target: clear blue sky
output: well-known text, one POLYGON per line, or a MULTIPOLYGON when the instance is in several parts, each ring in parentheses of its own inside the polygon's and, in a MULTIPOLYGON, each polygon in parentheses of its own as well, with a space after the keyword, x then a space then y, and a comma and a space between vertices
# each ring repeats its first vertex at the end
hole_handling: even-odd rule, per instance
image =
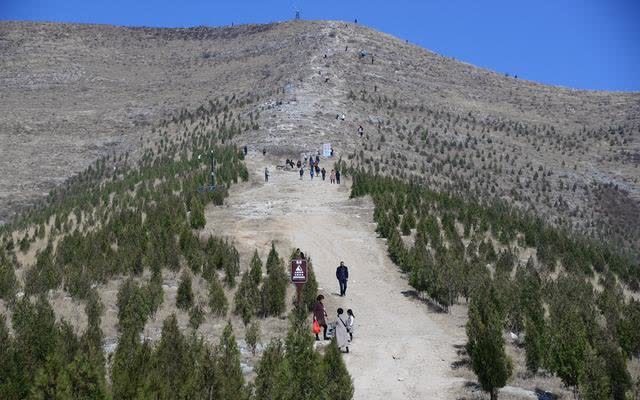
POLYGON ((258 23, 291 19, 296 8, 300 10, 303 19, 328 19, 353 21, 356 17, 359 22, 410 41, 441 54, 504 73, 516 74, 522 78, 550 84, 586 89, 640 91, 640 0, 535 0, 531 1, 505 0, 392 0, 239 0, 229 1, 207 0, 0 0, 0 19, 100 23, 136 26, 180 27, 200 25, 216 26, 243 23, 258 23))

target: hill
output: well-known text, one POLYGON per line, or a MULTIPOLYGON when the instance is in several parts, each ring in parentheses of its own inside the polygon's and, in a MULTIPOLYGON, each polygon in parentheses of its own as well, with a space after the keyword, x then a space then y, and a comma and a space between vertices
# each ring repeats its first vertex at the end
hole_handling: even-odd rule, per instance
POLYGON ((0 82, 10 101, 0 104, 3 147, 1 203, 8 223, 0 227, 0 376, 0 397, 13 398, 79 392, 98 398, 148 397, 293 398, 304 390, 304 398, 371 398, 380 393, 392 398, 476 398, 480 389, 512 398, 531 398, 536 390, 548 390, 565 397, 571 390, 586 398, 622 398, 638 393, 640 342, 640 271, 637 260, 620 250, 638 251, 639 228, 628 222, 638 219, 638 94, 590 92, 544 86, 469 66, 364 27, 338 22, 298 22, 221 28, 162 29, 7 22, 0 24, 0 45, 7 57, 0 82), (354 308, 359 322, 351 354, 341 357, 336 346, 313 342, 309 313, 317 294, 324 294, 330 322, 336 307, 354 308), (311 276, 302 294, 303 307, 295 308, 285 266, 300 247, 307 255, 311 276), (339 186, 309 175, 308 158, 316 155, 324 143, 332 143, 334 155, 318 157, 323 168, 343 172, 339 186), (337 297, 333 267, 342 259, 350 266, 349 296, 337 297), (215 159, 216 191, 208 190, 210 159, 215 159), (305 160, 304 171, 283 165, 283 159, 305 160))
MULTIPOLYGON (((353 163, 398 176, 418 175, 432 186, 486 199, 500 198, 563 225, 625 245, 638 244, 639 229, 624 222, 639 219, 640 94, 583 91, 547 86, 488 71, 436 54, 393 37, 362 26, 333 22, 294 21, 285 23, 218 28, 199 27, 182 29, 130 28, 95 25, 7 22, 0 23, 0 50, 3 55, 0 87, 5 99, 0 106, 0 132, 3 148, 0 202, 4 221, 98 158, 116 153, 139 157, 141 143, 157 139, 153 129, 157 121, 186 110, 194 110, 217 98, 248 95, 257 99, 255 107, 246 111, 260 117, 259 129, 237 140, 259 148, 316 151, 323 142, 331 142, 339 154, 353 163), (358 138, 357 127, 364 127, 364 139, 358 138)), ((212 122, 208 120, 200 129, 208 129, 212 122)))

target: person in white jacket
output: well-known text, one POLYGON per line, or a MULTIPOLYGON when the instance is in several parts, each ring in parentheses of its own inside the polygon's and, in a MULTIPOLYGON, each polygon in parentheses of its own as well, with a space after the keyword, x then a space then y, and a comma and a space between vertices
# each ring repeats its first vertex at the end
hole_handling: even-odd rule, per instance
POLYGON ((350 338, 350 343, 353 339, 353 334, 354 330, 355 318, 353 311, 349 308, 347 311, 347 330, 349 334, 350 338))

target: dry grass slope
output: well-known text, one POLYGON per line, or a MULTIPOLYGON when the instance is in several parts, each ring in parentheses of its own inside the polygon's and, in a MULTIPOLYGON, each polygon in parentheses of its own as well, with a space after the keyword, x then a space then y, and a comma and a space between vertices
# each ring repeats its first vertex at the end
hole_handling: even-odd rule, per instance
POLYGON ((0 22, 0 50, 2 54, 0 120, 0 221, 6 219, 103 155, 129 152, 134 159, 142 145, 158 137, 153 127, 162 118, 186 108, 194 110, 210 100, 238 93, 261 96, 255 111, 261 128, 237 139, 240 144, 248 143, 278 152, 316 150, 321 143, 332 142, 338 153, 355 164, 384 173, 408 177, 415 174, 436 188, 462 192, 488 199, 496 197, 543 215, 551 221, 629 244, 638 243, 640 231, 624 223, 640 216, 640 94, 582 91, 548 86, 509 77, 453 60, 365 27, 337 22, 298 22, 218 28, 199 27, 184 29, 133 28, 92 25, 13 22, 0 22), (362 124, 366 135, 360 140, 355 129, 362 124), (345 120, 335 119, 336 114, 345 114, 345 120))

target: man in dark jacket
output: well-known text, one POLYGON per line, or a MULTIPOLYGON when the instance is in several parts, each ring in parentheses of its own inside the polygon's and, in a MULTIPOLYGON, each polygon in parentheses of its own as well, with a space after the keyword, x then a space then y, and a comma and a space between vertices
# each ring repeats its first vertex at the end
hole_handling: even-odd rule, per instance
POLYGON ((336 271, 336 278, 338 279, 340 288, 340 296, 344 296, 346 295, 348 276, 349 278, 348 268, 349 267, 345 266, 343 261, 341 261, 336 271))

